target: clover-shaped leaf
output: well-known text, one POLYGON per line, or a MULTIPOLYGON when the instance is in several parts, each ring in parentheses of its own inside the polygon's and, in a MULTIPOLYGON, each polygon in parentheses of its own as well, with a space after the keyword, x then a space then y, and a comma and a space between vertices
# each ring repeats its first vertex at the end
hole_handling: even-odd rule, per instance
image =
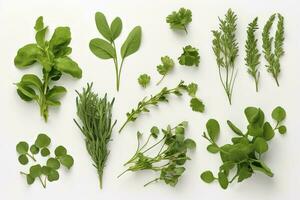
POLYGON ((35 145, 40 148, 46 147, 49 146, 50 142, 51 144, 51 140, 46 134, 40 133, 42 134, 39 134, 35 142, 35 145))
POLYGON ((41 165, 38 164, 33 166, 30 168, 30 175, 34 178, 38 177, 42 174, 42 170, 41 165))
POLYGON ((52 182, 58 180, 59 178, 59 174, 56 170, 52 169, 47 177, 48 179, 48 181, 52 182))
POLYGON ((73 157, 69 155, 63 155, 65 156, 61 156, 59 159, 60 163, 69 169, 73 166, 74 162, 73 157))
POLYGON ((59 169, 60 165, 60 163, 57 159, 53 158, 49 158, 47 161, 46 165, 51 168, 54 169, 59 169))
POLYGON ((66 148, 62 146, 58 146, 57 148, 56 146, 55 153, 56 157, 60 157, 66 155, 67 153, 67 152, 66 148))
POLYGON ((51 168, 47 166, 43 166, 42 169, 42 174, 46 175, 47 177, 49 175, 52 169, 53 168, 51 168))

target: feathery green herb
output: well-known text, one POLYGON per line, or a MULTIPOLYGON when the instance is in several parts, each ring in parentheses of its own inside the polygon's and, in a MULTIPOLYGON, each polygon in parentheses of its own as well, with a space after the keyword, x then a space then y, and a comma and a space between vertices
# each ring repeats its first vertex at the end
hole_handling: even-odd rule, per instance
POLYGON ((208 151, 215 154, 219 152, 223 163, 220 167, 218 175, 215 177, 211 171, 206 171, 201 174, 201 179, 206 182, 210 183, 217 179, 222 188, 225 189, 236 179, 240 182, 251 177, 254 172, 261 172, 270 177, 274 177, 271 169, 264 163, 262 155, 268 151, 268 143, 274 136, 277 129, 280 134, 286 133, 286 127, 282 123, 286 117, 286 113, 284 109, 278 106, 272 112, 272 117, 276 122, 274 129, 269 122, 265 121, 265 115, 261 109, 253 107, 247 107, 244 112, 248 122, 247 130, 244 134, 238 127, 228 120, 227 123, 229 127, 237 136, 231 139, 232 143, 221 146, 219 146, 216 142, 219 136, 220 130, 219 123, 214 119, 209 119, 206 125, 207 132, 204 132, 203 137, 211 143, 207 148, 208 151), (231 170, 236 170, 235 174, 230 180, 229 177, 231 170))
POLYGON ((168 23, 169 23, 171 29, 173 29, 184 30, 186 33, 187 35, 187 27, 190 22, 192 22, 192 14, 191 10, 183 8, 180 8, 178 12, 174 11, 169 15, 167 16, 166 21, 168 23))
POLYGON ((176 185, 179 179, 183 174, 185 170, 184 164, 190 159, 187 155, 188 150, 195 149, 197 144, 191 139, 185 139, 185 131, 187 126, 187 122, 182 122, 172 129, 170 125, 165 129, 162 129, 160 134, 159 129, 155 126, 151 128, 149 136, 145 143, 142 146, 141 141, 141 137, 142 135, 139 131, 137 134, 138 145, 135 153, 129 161, 124 164, 124 166, 129 166, 119 177, 125 173, 131 171, 133 172, 145 170, 149 170, 160 173, 159 177, 158 177, 144 185, 145 186, 157 181, 163 181, 167 184, 172 186, 176 185), (154 152, 157 148, 157 154, 152 154, 148 155, 149 151, 154 152), (150 140, 155 140, 154 144, 150 144, 150 140))
POLYGON ((114 98, 111 102, 107 99, 107 94, 102 99, 96 94, 92 91, 92 84, 87 84, 87 88, 84 88, 82 93, 77 92, 78 96, 76 99, 77 115, 80 120, 82 125, 74 119, 74 121, 84 136, 87 150, 91 157, 94 163, 93 166, 97 169, 98 177, 99 175, 100 188, 102 188, 102 181, 103 173, 106 161, 109 154, 108 145, 111 139, 111 134, 116 121, 113 122, 112 117, 112 110, 114 102, 114 98))
POLYGON ((228 98, 230 105, 232 102, 232 96, 235 80, 237 74, 237 70, 235 68, 235 61, 238 55, 238 44, 236 41, 235 33, 236 31, 236 25, 237 17, 233 11, 230 8, 225 16, 225 19, 219 19, 220 23, 219 28, 220 28, 219 32, 218 30, 212 31, 213 35, 213 50, 216 57, 220 80, 228 98))
POLYGON ((60 104, 59 97, 68 91, 62 86, 56 86, 51 87, 52 83, 59 80, 63 73, 69 74, 75 78, 81 78, 82 72, 77 63, 72 60, 69 56, 73 50, 68 46, 71 41, 71 33, 69 27, 57 27, 54 32, 50 40, 47 42, 45 37, 49 27, 44 27, 43 17, 39 17, 37 20, 34 28, 36 32, 35 39, 36 43, 28 44, 18 50, 17 54, 14 60, 15 66, 21 69, 23 69, 37 62, 42 66, 42 70, 43 76, 42 80, 37 76, 33 74, 27 74, 22 77, 20 82, 16 84, 17 88, 17 92, 21 99, 25 101, 35 101, 39 104, 41 116, 47 121, 48 117, 48 106, 59 106, 60 104))
POLYGON ((179 58, 178 57, 179 62, 181 65, 190 66, 194 66, 198 67, 200 62, 200 59, 199 50, 195 48, 190 45, 187 46, 183 48, 183 52, 179 58))
POLYGON ((130 112, 126 113, 127 118, 126 120, 119 130, 119 134, 121 132, 126 125, 130 122, 134 122, 142 113, 151 111, 147 108, 150 106, 157 106, 161 102, 168 102, 169 95, 173 94, 177 96, 182 96, 183 92, 187 92, 192 98, 190 102, 190 107, 191 107, 193 111, 200 112, 204 112, 205 107, 203 103, 200 99, 196 97, 196 93, 198 88, 197 84, 193 83, 186 85, 185 86, 184 81, 181 81, 175 88, 169 89, 165 86, 159 93, 155 95, 151 95, 150 98, 146 97, 145 97, 138 103, 137 107, 131 110, 130 112))
POLYGON ((42 166, 41 164, 36 164, 36 158, 34 157, 39 151, 42 157, 46 157, 50 156, 50 152, 49 147, 51 140, 46 134, 39 134, 36 139, 34 144, 29 148, 28 142, 23 141, 19 142, 16 146, 16 150, 19 155, 18 159, 21 165, 27 165, 29 162, 29 157, 35 164, 29 168, 29 173, 22 172, 21 170, 20 174, 26 176, 27 184, 30 185, 34 183, 35 179, 39 179, 40 182, 45 189, 46 187, 47 180, 50 182, 57 181, 59 178, 58 168, 62 165, 69 169, 73 166, 74 162, 73 157, 68 154, 66 148, 62 146, 57 146, 54 152, 55 156, 47 159, 46 165, 42 166))
POLYGON ((138 82, 140 85, 141 86, 144 88, 145 88, 149 85, 151 78, 149 75, 145 74, 141 74, 138 79, 138 82))
POLYGON ((106 40, 98 38, 95 38, 91 40, 89 45, 90 49, 94 55, 102 59, 113 59, 115 67, 116 87, 118 92, 120 88, 121 75, 122 69, 125 59, 132 54, 138 51, 141 42, 142 32, 141 27, 139 26, 134 27, 123 44, 120 51, 121 57, 121 63, 118 62, 118 57, 116 48, 115 41, 118 38, 122 31, 122 21, 118 16, 113 20, 110 26, 109 26, 104 14, 98 11, 95 15, 95 19, 97 28, 100 33, 106 40))
POLYGON ((158 65, 157 68, 158 73, 162 75, 162 77, 156 85, 158 85, 162 82, 166 75, 170 73, 173 69, 175 64, 173 60, 173 59, 168 56, 163 56, 165 57, 161 57, 161 60, 162 64, 158 65))
POLYGON ((263 45, 263 51, 265 59, 266 60, 268 64, 266 66, 269 73, 271 73, 276 82, 277 86, 279 86, 279 84, 278 77, 281 70, 280 67, 280 58, 283 56, 284 52, 283 48, 284 36, 284 17, 278 13, 277 15, 278 17, 277 29, 275 34, 275 38, 270 36, 270 32, 276 17, 276 14, 273 14, 269 19, 265 25, 263 31, 262 35, 263 45))
POLYGON ((245 57, 246 66, 248 66, 248 73, 254 78, 255 82, 256 91, 258 92, 258 85, 259 81, 260 73, 258 70, 258 66, 260 63, 260 61, 259 60, 261 55, 257 47, 257 42, 258 40, 256 39, 255 34, 256 30, 258 30, 258 26, 257 21, 258 23, 258 19, 257 17, 248 25, 247 34, 247 38, 245 46, 246 52, 246 59, 245 57))

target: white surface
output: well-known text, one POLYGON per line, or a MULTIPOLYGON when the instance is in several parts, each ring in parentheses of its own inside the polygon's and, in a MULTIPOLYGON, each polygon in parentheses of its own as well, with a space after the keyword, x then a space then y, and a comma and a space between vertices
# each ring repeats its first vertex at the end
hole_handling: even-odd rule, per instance
POLYGON ((300 174, 299 170, 300 158, 298 153, 300 149, 299 122, 300 83, 299 50, 300 22, 299 1, 294 0, 202 0, 191 0, 187 1, 171 0, 142 1, 138 0, 111 1, 91 0, 50 0, 46 1, 34 0, 0 0, 0 86, 1 96, 0 100, 1 110, 0 114, 1 128, 0 150, 1 154, 0 199, 6 200, 31 199, 92 199, 170 200, 195 199, 291 200, 299 198, 300 174), (272 179, 258 173, 241 184, 234 183, 224 192, 216 182, 209 185, 202 182, 199 177, 200 172, 210 168, 216 173, 220 162, 219 156, 210 154, 206 150, 207 143, 201 136, 208 118, 216 118, 221 122, 222 132, 219 143, 228 142, 232 135, 225 125, 226 119, 230 119, 241 127, 245 128, 244 108, 250 105, 261 107, 270 121, 270 112, 276 105, 282 105, 287 111, 287 120, 288 134, 284 136, 277 135, 270 145, 269 152, 263 157, 276 175, 272 179), (65 25, 71 26, 73 52, 71 57, 79 63, 83 70, 83 78, 79 81, 66 76, 59 82, 68 88, 68 93, 62 98, 62 106, 58 109, 49 109, 49 123, 43 122, 36 104, 21 101, 17 95, 13 83, 18 81, 23 74, 33 71, 39 72, 40 68, 32 68, 28 70, 19 70, 14 67, 13 59, 19 47, 34 41, 34 22, 39 15, 44 15, 45 24, 50 26, 51 32, 56 26, 65 25), (118 180, 116 176, 125 169, 121 166, 132 154, 136 147, 136 130, 146 131, 153 125, 164 127, 169 123, 174 125, 184 120, 190 121, 188 135, 197 142, 197 150, 191 154, 192 160, 186 164, 187 170, 176 187, 172 188, 162 183, 157 183, 144 188, 143 184, 153 178, 154 174, 145 172, 139 173, 129 173, 118 180), (117 97, 113 115, 119 122, 113 134, 113 141, 110 146, 111 152, 104 175, 104 189, 99 191, 97 173, 91 164, 91 160, 85 148, 83 137, 71 119, 76 116, 75 105, 75 89, 80 89, 90 81, 94 81, 94 90, 101 94, 108 92, 110 97, 117 97), (180 98, 172 97, 169 104, 161 104, 158 109, 152 107, 150 113, 142 115, 136 122, 127 126, 121 135, 117 134, 117 130, 125 118, 125 113, 133 107, 143 96, 155 93, 161 89, 153 84, 160 78, 155 67, 160 61, 161 56, 168 55, 176 59, 181 53, 183 46, 188 44, 199 47, 201 55, 201 64, 198 69, 181 67, 177 64, 174 72, 165 79, 162 85, 173 87, 181 80, 194 81, 199 84, 198 94, 206 104, 206 114, 198 114, 190 110, 187 97, 180 98), (286 39, 284 47, 286 54, 282 59, 282 71, 279 79, 281 86, 277 88, 274 81, 263 65, 260 66, 261 74, 260 93, 255 92, 253 79, 247 74, 243 59, 246 26, 254 17, 259 16, 259 27, 262 28, 267 19, 273 12, 280 12, 285 17, 286 39), (54 145, 64 144, 75 159, 75 164, 70 173, 61 172, 61 178, 58 182, 52 183, 44 190, 38 182, 29 187, 18 171, 24 168, 18 164, 15 146, 19 140, 33 141, 39 132, 46 132, 51 136, 54 145), (141 25, 143 29, 143 41, 139 51, 127 59, 124 67, 120 93, 115 92, 114 68, 112 61, 100 60, 91 53, 88 47, 90 39, 100 36, 95 26, 94 15, 96 11, 102 11, 110 21, 116 16, 122 17, 124 28, 121 36, 117 41, 118 48, 134 25, 141 25), (218 16, 223 17, 228 8, 232 8, 238 16, 238 39, 240 50, 237 64, 239 71, 233 97, 233 105, 229 106, 218 76, 215 60, 211 47, 211 30, 218 28, 218 16), (172 11, 183 6, 193 11, 193 23, 188 27, 189 35, 180 34, 170 30, 164 19, 172 11), (142 90, 137 83, 138 74, 147 72, 152 76, 151 88, 142 90))

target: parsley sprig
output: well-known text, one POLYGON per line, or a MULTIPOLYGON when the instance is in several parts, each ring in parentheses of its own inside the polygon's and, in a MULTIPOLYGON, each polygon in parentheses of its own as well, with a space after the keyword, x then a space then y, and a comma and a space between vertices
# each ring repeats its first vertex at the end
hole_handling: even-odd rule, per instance
POLYGON ((272 112, 272 118, 276 121, 276 125, 273 128, 269 122, 265 121, 265 116, 263 112, 260 108, 251 107, 247 107, 244 112, 249 124, 245 133, 230 121, 228 119, 227 123, 230 128, 237 136, 231 139, 232 143, 221 146, 219 146, 216 142, 219 136, 220 130, 219 123, 214 119, 210 119, 206 124, 207 132, 203 132, 203 137, 211 143, 207 148, 208 151, 215 154, 219 152, 223 163, 219 169, 218 175, 215 177, 211 171, 206 171, 201 174, 201 179, 206 182, 210 183, 217 180, 222 188, 226 189, 230 183, 237 179, 241 182, 246 179, 251 177, 254 172, 261 172, 270 177, 273 177, 273 173, 269 167, 263 162, 263 154, 268 151, 268 143, 274 136, 276 130, 281 134, 285 134, 287 130, 285 125, 282 124, 286 117, 286 113, 284 109, 278 106, 272 112), (229 178, 230 172, 235 169, 236 171, 235 175, 230 180, 229 178))
POLYGON ((166 75, 170 73, 173 69, 175 64, 173 60, 173 59, 168 56, 165 56, 161 57, 161 63, 163 63, 157 66, 157 70, 162 76, 162 77, 158 82, 156 85, 158 85, 162 82, 166 75))
POLYGON ((275 41, 274 38, 270 36, 270 32, 276 17, 276 14, 273 14, 266 23, 264 27, 262 35, 263 45, 263 51, 265 59, 266 60, 268 64, 266 66, 269 73, 271 73, 276 82, 277 86, 279 86, 279 84, 278 77, 281 70, 280 67, 280 58, 283 56, 284 52, 283 48, 284 36, 284 18, 281 14, 277 14, 278 18, 277 29, 275 35, 275 41))
POLYGON ((177 11, 178 12, 174 11, 169 15, 167 16, 166 21, 166 22, 170 24, 170 28, 173 29, 184 30, 186 33, 187 35, 187 26, 191 21, 192 23, 192 14, 191 10, 183 8, 181 8, 177 11))
POLYGON ((259 60, 261 55, 257 47, 257 41, 258 41, 255 36, 255 33, 257 29, 258 31, 258 26, 257 21, 258 23, 258 19, 257 17, 248 25, 247 34, 247 38, 245 46, 246 52, 246 59, 245 57, 246 66, 248 66, 248 73, 254 78, 255 82, 255 86, 257 93, 258 91, 258 85, 260 74, 260 73, 258 70, 258 66, 260 63, 260 61, 259 60))
POLYGON ((235 37, 237 17, 233 11, 229 9, 226 14, 224 19, 219 19, 220 23, 219 28, 221 29, 218 31, 216 30, 212 31, 213 35, 213 50, 216 57, 218 68, 220 80, 228 98, 230 105, 232 102, 232 95, 236 77, 237 73, 235 66, 235 61, 238 55, 238 44, 235 37), (225 70, 225 77, 222 73, 222 70, 225 70))
POLYGON ((205 107, 203 103, 200 99, 196 97, 196 93, 198 89, 198 85, 194 83, 187 85, 184 84, 184 81, 180 81, 180 82, 175 88, 169 89, 165 87, 157 94, 149 97, 144 97, 138 104, 136 108, 132 109, 130 112, 126 113, 127 118, 126 120, 119 130, 119 134, 129 122, 134 122, 142 113, 146 112, 150 112, 149 107, 150 106, 158 106, 159 103, 164 102, 168 102, 169 95, 171 95, 182 96, 183 92, 187 92, 191 98, 190 105, 193 111, 199 112, 203 113, 205 107))
POLYGON ((182 122, 175 127, 171 128, 170 124, 166 129, 162 129, 161 134, 157 127, 152 127, 150 131, 151 133, 146 141, 142 146, 141 141, 141 137, 142 135, 139 131, 137 134, 138 145, 135 153, 130 160, 125 163, 124 166, 129 166, 119 177, 125 173, 130 171, 133 172, 145 170, 149 170, 160 173, 160 176, 145 184, 144 187, 152 183, 160 180, 171 186, 175 186, 185 170, 184 164, 190 159, 187 155, 188 150, 196 148, 196 143, 191 139, 185 139, 185 131, 187 127, 187 122, 182 122), (153 144, 149 144, 151 140, 157 140, 153 144), (149 154, 157 149, 157 154, 149 154), (160 138, 158 137, 162 134, 160 138))

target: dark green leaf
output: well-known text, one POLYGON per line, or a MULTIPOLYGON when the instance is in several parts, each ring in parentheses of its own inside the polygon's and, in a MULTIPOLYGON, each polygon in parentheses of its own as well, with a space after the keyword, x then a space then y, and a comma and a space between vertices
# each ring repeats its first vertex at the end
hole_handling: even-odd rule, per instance
POLYGON ((30 168, 30 175, 34 178, 38 177, 42 174, 42 170, 41 165, 38 164, 33 166, 30 168))
POLYGON ((60 96, 67 92, 67 90, 62 86, 55 86, 53 87, 49 90, 48 91, 46 95, 47 99, 56 99, 60 96))
POLYGON ((32 74, 27 74, 23 75, 23 76, 21 80, 21 84, 24 85, 29 86, 33 86, 34 88, 40 90, 38 91, 42 91, 43 84, 42 83, 40 79, 36 75, 32 74))
POLYGON ((44 157, 48 156, 49 154, 50 156, 50 152, 48 148, 42 148, 41 151, 41 155, 44 157))
POLYGON ((31 153, 34 154, 38 154, 39 152, 39 148, 35 145, 31 145, 30 150, 31 153))
POLYGON ((269 167, 268 167, 261 161, 257 161, 253 162, 250 164, 252 169, 256 171, 259 171, 265 174, 270 177, 273 177, 274 174, 272 172, 269 167))
POLYGON ((241 182, 246 179, 252 176, 252 173, 248 167, 245 166, 241 168, 238 173, 238 182, 241 182))
POLYGON ((201 178, 204 182, 209 183, 213 182, 215 178, 214 177, 212 172, 210 171, 206 171, 202 173, 200 177, 201 177, 201 178))
POLYGON ((72 76, 76 78, 81 78, 82 76, 82 71, 76 62, 74 62, 71 58, 67 57, 63 57, 61 58, 57 58, 55 61, 55 68, 60 71, 71 75, 72 76))
POLYGON ((16 146, 16 151, 20 154, 22 155, 27 153, 29 148, 29 147, 28 143, 27 143, 23 141, 21 142, 19 142, 16 146))
POLYGON ((57 27, 54 32, 50 41, 49 42, 49 47, 55 55, 60 52, 60 51, 64 49, 70 44, 71 40, 71 35, 70 28, 68 27, 57 27))
POLYGON ((18 95, 24 100, 26 101, 37 100, 39 98, 36 93, 34 89, 29 86, 27 86, 21 82, 16 84, 17 88, 18 95))
POLYGON ((45 166, 43 166, 42 169, 42 174, 46 175, 47 176, 51 173, 52 169, 52 168, 45 166))
POLYGON ((123 59, 134 53, 139 49, 141 41, 141 37, 142 31, 141 33, 141 28, 140 26, 136 26, 129 34, 127 38, 123 44, 121 48, 121 53, 122 59, 123 59))
POLYGON ((287 130, 286 126, 283 125, 278 128, 280 134, 285 134, 287 130))
POLYGON ((53 158, 49 158, 47 161, 47 167, 49 167, 53 169, 59 169, 60 165, 60 163, 57 159, 53 158))
POLYGON ((179 58, 178 57, 179 62, 181 65, 190 66, 194 66, 198 67, 200 62, 200 56, 198 50, 190 45, 187 46, 183 48, 183 52, 179 58))
POLYGON ((62 146, 58 146, 57 148, 56 146, 55 153, 56 157, 60 157, 66 155, 67 153, 67 152, 66 148, 62 146))
POLYGON ((268 141, 269 140, 271 140, 274 136, 275 132, 274 134, 274 131, 269 122, 265 122, 263 129, 263 135, 264 139, 268 141))
POLYGON ((52 169, 47 177, 48 179, 48 181, 52 182, 58 180, 59 178, 59 173, 55 170, 52 169))
POLYGON ((49 146, 50 142, 51 144, 51 140, 46 134, 40 133, 42 134, 39 134, 35 142, 35 145, 40 148, 46 147, 49 146))
POLYGON ((29 174, 26 175, 27 184, 30 185, 34 183, 35 179, 36 178, 34 178, 29 174))
POLYGON ((242 131, 238 128, 229 120, 227 120, 227 123, 229 127, 230 127, 233 132, 240 136, 244 136, 243 135, 242 131))
POLYGON ((154 126, 153 126, 150 131, 152 136, 155 138, 157 138, 160 131, 159 131, 158 127, 154 126))
POLYGON ((220 131, 220 127, 218 121, 214 119, 211 119, 207 121, 206 126, 207 131, 209 136, 211 140, 216 141, 219 135, 220 131))
POLYGON ((23 165, 26 165, 29 161, 26 155, 24 154, 23 154, 19 156, 18 159, 19 163, 23 165))
POLYGON ((221 172, 219 172, 218 175, 218 179, 220 186, 224 189, 226 189, 228 186, 228 179, 225 173, 221 172))

